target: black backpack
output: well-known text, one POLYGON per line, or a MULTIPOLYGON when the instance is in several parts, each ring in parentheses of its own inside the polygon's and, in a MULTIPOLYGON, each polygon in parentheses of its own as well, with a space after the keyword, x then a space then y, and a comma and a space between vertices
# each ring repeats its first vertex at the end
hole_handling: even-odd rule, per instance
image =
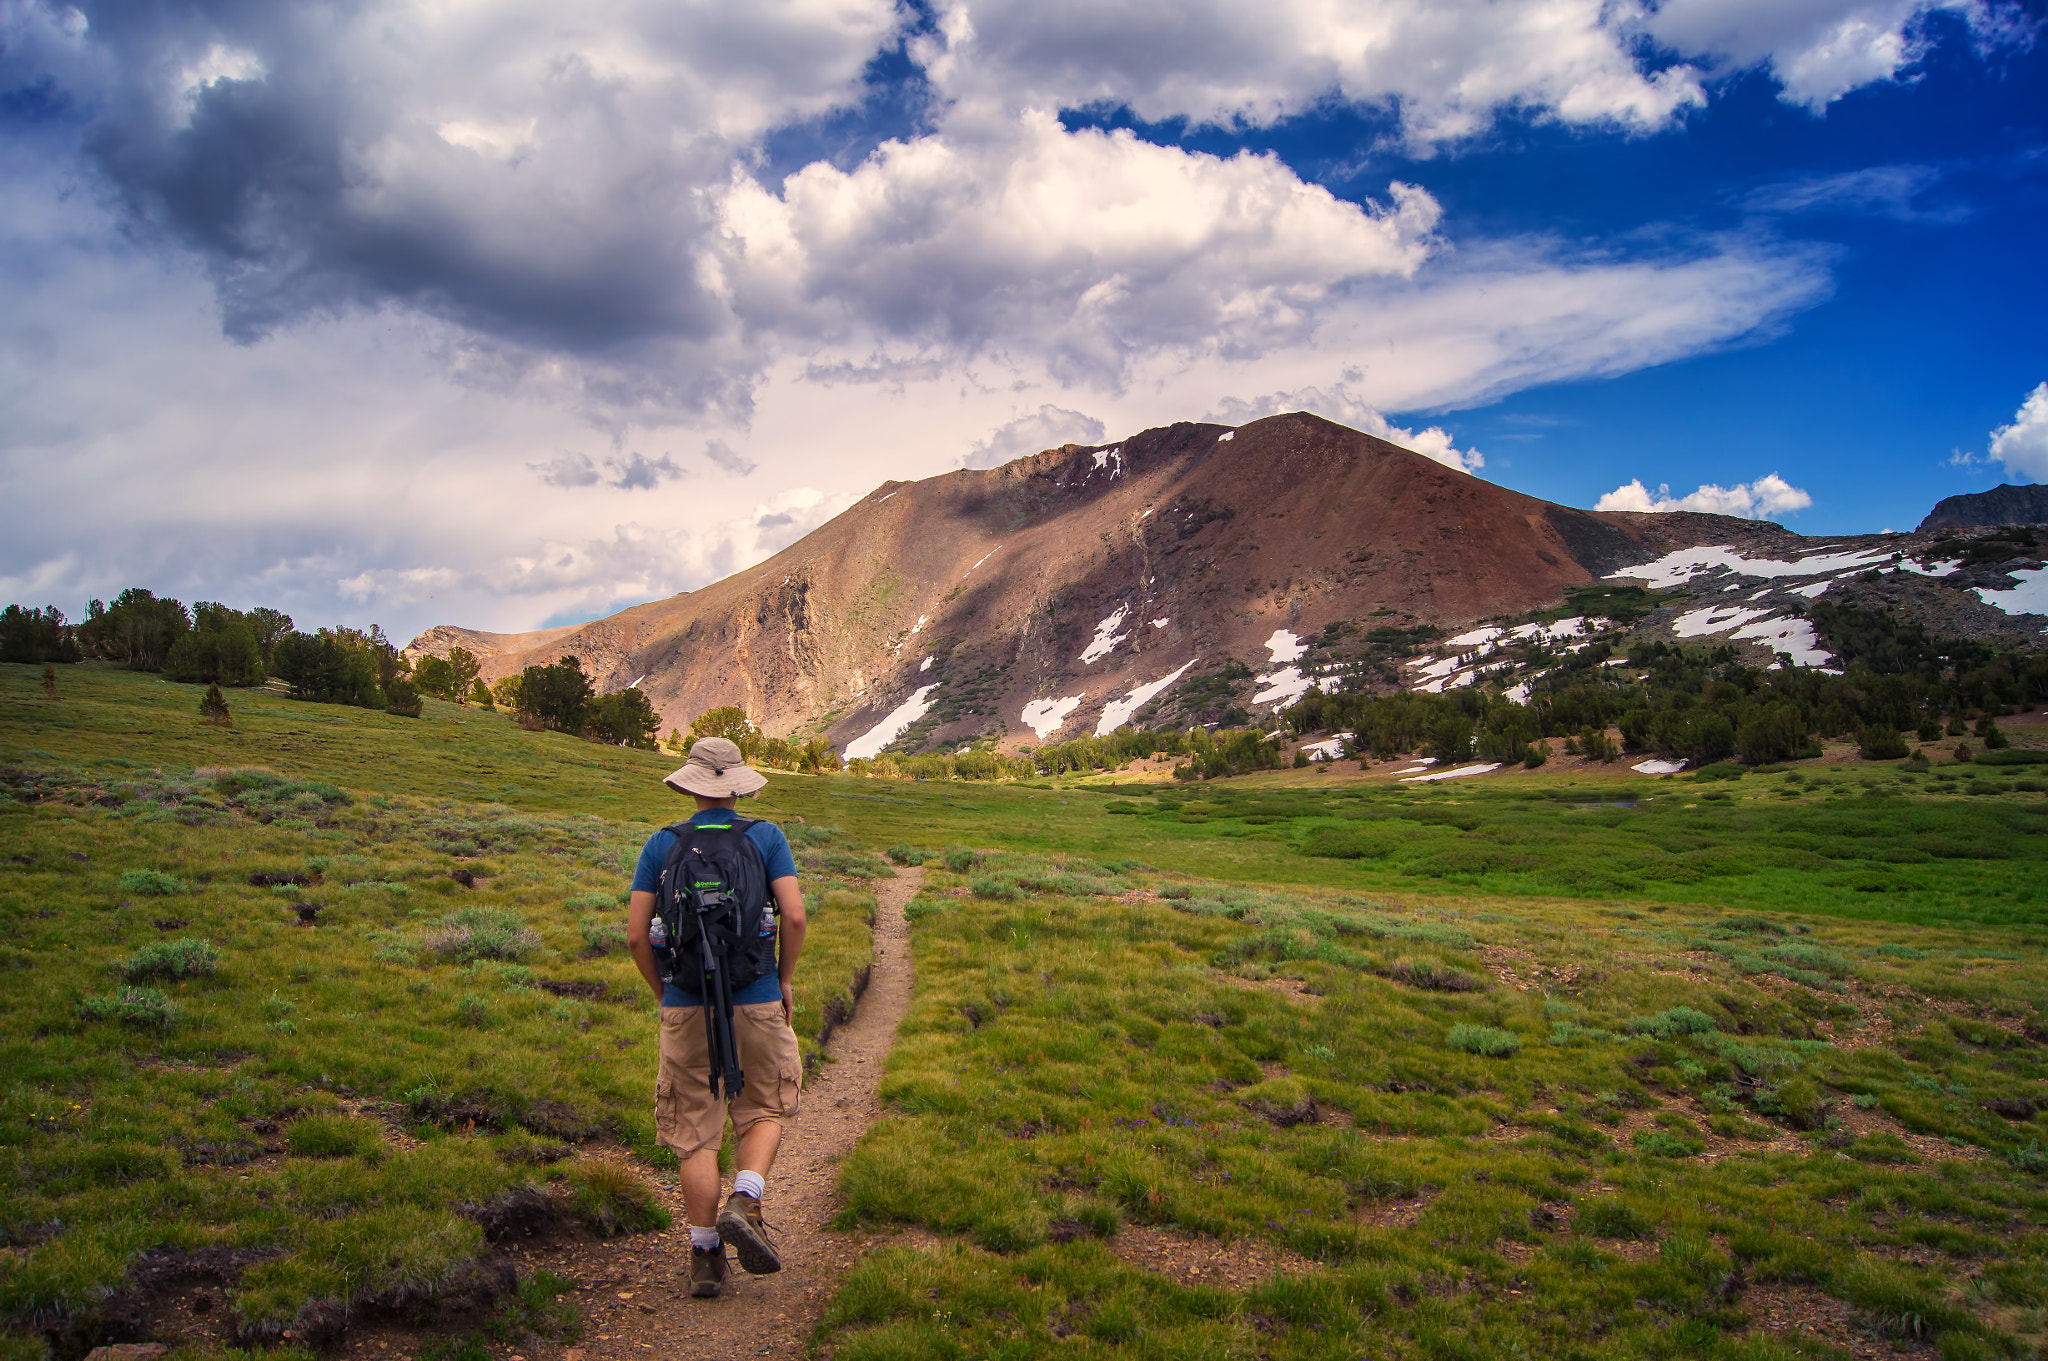
POLYGON ((661 869, 656 911, 666 932, 667 944, 656 951, 662 978, 694 993, 702 992, 702 956, 699 923, 726 978, 729 996, 777 969, 775 929, 767 927, 771 903, 764 861, 746 832, 754 820, 733 815, 715 824, 679 823, 668 828, 675 838, 661 869))

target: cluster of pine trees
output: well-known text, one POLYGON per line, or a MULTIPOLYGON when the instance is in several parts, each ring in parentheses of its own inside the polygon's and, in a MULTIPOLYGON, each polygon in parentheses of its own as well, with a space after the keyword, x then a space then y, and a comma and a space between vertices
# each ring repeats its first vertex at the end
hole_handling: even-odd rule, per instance
POLYGON ((299 632, 289 614, 263 607, 242 611, 215 602, 184 603, 131 587, 108 604, 93 599, 85 620, 73 624, 54 606, 41 609, 10 604, 0 614, 0 661, 39 664, 103 661, 209 687, 204 712, 210 721, 228 721, 218 687, 245 688, 276 682, 297 700, 351 705, 417 718, 424 696, 494 708, 503 703, 530 729, 551 729, 595 740, 653 749, 660 719, 638 689, 599 697, 574 656, 485 686, 478 658, 461 647, 414 663, 376 626, 363 630, 339 626, 299 632))
POLYGON ((1887 613, 1820 602, 1809 614, 1818 634, 1844 665, 1840 673, 1808 668, 1760 668, 1746 664, 1732 645, 1684 648, 1663 642, 1638 643, 1622 657, 1604 643, 1556 660, 1521 703, 1477 686, 1441 694, 1309 693, 1284 715, 1297 733, 1349 731, 1352 750, 1380 758, 1420 750, 1447 761, 1471 759, 1542 761, 1538 739, 1564 736, 1570 749, 1607 759, 1625 752, 1707 763, 1733 758, 1759 765, 1817 754, 1819 740, 1853 738, 1872 756, 1906 756, 1906 732, 1923 742, 1967 733, 1966 721, 1991 719, 2048 700, 2048 653, 2000 651, 1982 644, 1935 638, 1887 613), (1607 733, 1619 729, 1618 750, 1607 733))

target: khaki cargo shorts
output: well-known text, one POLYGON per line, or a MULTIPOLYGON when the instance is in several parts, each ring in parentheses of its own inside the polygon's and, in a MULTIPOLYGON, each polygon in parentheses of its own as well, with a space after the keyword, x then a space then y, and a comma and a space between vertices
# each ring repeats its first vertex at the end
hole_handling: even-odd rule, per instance
MULTIPOLYGON (((658 1141, 685 1159, 704 1149, 719 1147, 726 1116, 724 1105, 709 1089, 710 1061, 703 1008, 662 1007, 660 1023, 660 1051, 655 1114, 658 1141)), ((777 1001, 734 1006, 734 1034, 744 1081, 741 1096, 730 1105, 735 1137, 743 1137, 752 1126, 766 1119, 780 1126, 798 1115, 802 1069, 798 1042, 777 1001)))

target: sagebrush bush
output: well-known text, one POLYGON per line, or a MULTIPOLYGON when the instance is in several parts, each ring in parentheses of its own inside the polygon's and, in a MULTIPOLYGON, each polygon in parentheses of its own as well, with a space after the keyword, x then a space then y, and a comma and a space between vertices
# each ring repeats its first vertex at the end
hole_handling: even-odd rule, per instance
POLYGON ((165 1028, 176 1020, 177 1010, 166 995, 159 990, 151 988, 128 987, 111 994, 86 998, 79 1003, 78 1009, 83 1018, 89 1020, 111 1020, 139 1028, 165 1028))
POLYGON ((666 1229, 673 1222, 669 1211, 662 1206, 646 1183, 628 1167, 608 1162, 585 1162, 570 1171, 570 1180, 574 1188, 570 1203, 571 1210, 596 1236, 607 1238, 666 1229))
POLYGON ((1488 1057, 1505 1057, 1518 1053, 1522 1042, 1512 1033, 1495 1027, 1461 1022, 1451 1026, 1446 1038, 1446 1044, 1451 1049, 1488 1057))
POLYGON ((579 924, 579 931, 589 951, 594 954, 608 954, 625 949, 627 932, 621 923, 610 921, 586 921, 579 924))
POLYGON ((120 878, 119 885, 122 891, 152 896, 172 896, 186 892, 186 883, 173 875, 150 869, 136 869, 124 872, 120 878))
POLYGON ((479 959, 515 960, 541 945, 540 936, 525 925, 519 914, 506 909, 486 907, 469 907, 447 914, 422 942, 423 949, 457 962, 467 962, 479 959))
POLYGON ((1677 1006, 1653 1015, 1631 1018, 1627 1024, 1631 1032, 1652 1034, 1664 1038, 1680 1035, 1698 1035, 1715 1031, 1717 1027, 1714 1018, 1691 1007, 1677 1006))
POLYGON ((181 979, 213 975, 218 969, 221 955, 208 941, 196 939, 178 939, 147 943, 119 966, 121 973, 131 982, 154 978, 181 979))
POLYGON ((898 864, 908 866, 923 865, 931 853, 924 848, 906 843, 900 843, 889 848, 886 853, 889 859, 898 864))

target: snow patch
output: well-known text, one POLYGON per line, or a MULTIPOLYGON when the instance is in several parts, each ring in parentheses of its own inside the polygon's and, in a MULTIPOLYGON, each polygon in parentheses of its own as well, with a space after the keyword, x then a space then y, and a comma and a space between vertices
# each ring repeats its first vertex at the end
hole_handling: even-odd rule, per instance
POLYGON ((1687 612, 1673 621, 1672 629, 1675 635, 1682 638, 1693 638, 1721 633, 1754 620, 1767 618, 1770 610, 1735 607, 1712 606, 1687 612))
POLYGON ((940 687, 941 682, 921 687, 912 693, 910 697, 866 733, 847 744, 843 754, 846 759, 873 758, 930 710, 930 693, 940 687))
POLYGON ((1024 705, 1021 715, 1022 724, 1032 729, 1041 742, 1059 729, 1085 698, 1085 692, 1071 697, 1035 699, 1024 705))
POLYGON ((1110 468, 1110 476, 1112 480, 1124 473, 1124 465, 1121 453, 1121 446, 1106 450, 1096 451, 1093 455, 1095 469, 1110 468))
POLYGON ((910 634, 914 636, 921 631, 929 621, 928 616, 921 614, 911 629, 910 634))
POLYGON ((1093 640, 1079 657, 1079 661, 1085 664, 1098 660, 1112 652, 1117 645, 1128 638, 1130 634, 1117 632, 1128 615, 1128 606, 1119 606, 1115 612, 1097 625, 1093 640))
POLYGON ((1832 654, 1820 646, 1813 626, 1805 620, 1784 618, 1753 623, 1738 629, 1731 635, 1734 639, 1759 641, 1768 644, 1773 652, 1790 655, 1793 665, 1815 668, 1839 675, 1839 670, 1828 665, 1836 659, 1832 654))
POLYGON ((1485 626, 1448 639, 1445 645, 1453 655, 1409 663, 1420 679, 1411 689, 1418 693, 1437 693, 1470 685, 1477 679, 1476 669, 1509 643, 1532 641, 1557 644, 1573 638, 1582 640, 1564 647, 1565 651, 1576 651, 1588 645, 1589 636, 1607 620, 1576 616, 1547 623, 1537 622, 1513 627, 1485 626))
POLYGON ((1483 763, 1459 767, 1453 769, 1403 777, 1401 782, 1427 782, 1485 774, 1501 768, 1501 763, 1483 763))
POLYGON ((2048 568, 2022 568, 2011 573, 2020 583, 2010 590, 1999 591, 1982 588, 1974 588, 1981 601, 2008 614, 2048 614, 2048 568))
POLYGON ((874 504, 878 505, 883 503, 897 494, 893 491, 877 499, 874 504))
POLYGON ((933 664, 935 657, 932 655, 928 655, 921 661, 918 669, 921 673, 929 670, 933 664))
POLYGON ((1834 579, 1828 579, 1792 589, 1791 593, 1810 599, 1816 598, 1825 593, 1835 583, 1834 579))
POLYGON ((967 569, 967 573, 963 573, 963 576, 972 572, 982 565, 1000 549, 1000 543, 981 559, 967 569))
POLYGON ((1687 763, 1683 761, 1668 761, 1652 759, 1637 763, 1630 768, 1639 773, 1654 775, 1675 774, 1685 769, 1687 763))
POLYGON ((1827 669, 1834 656, 1819 645, 1813 625, 1804 620, 1783 616, 1773 617, 1769 610, 1713 606, 1686 612, 1673 622, 1673 633, 1682 638, 1727 634, 1734 640, 1758 641, 1769 644, 1773 652, 1790 655, 1794 665, 1827 669))
POLYGON ((1255 705, 1273 703, 1276 708, 1296 701, 1315 683, 1297 667, 1290 665, 1255 679, 1262 688, 1255 693, 1251 702, 1255 705))
POLYGON ((1161 618, 1150 621, 1152 627, 1156 629, 1164 629, 1170 622, 1170 618, 1161 618))
POLYGON ((1235 430, 1230 430, 1220 435, 1217 440, 1218 444, 1230 442, 1234 439, 1235 430))
POLYGON ((1289 630, 1276 630, 1264 644, 1271 654, 1271 660, 1276 663, 1292 662, 1298 660, 1307 651, 1307 645, 1289 630))
POLYGON ((1926 563, 1916 563, 1908 559, 1902 559, 1898 565, 1900 570, 1931 577, 1944 577, 1952 574, 1962 566, 1961 559, 1942 560, 1926 563))
POLYGON ((1696 576, 1720 567, 1750 578, 1809 577, 1849 570, 1887 561, 1893 555, 1880 549, 1810 555, 1794 561, 1746 558, 1729 546, 1708 546, 1678 550, 1653 561, 1609 574, 1608 580, 1628 578, 1644 581, 1655 589, 1666 589, 1686 582, 1696 576))
POLYGON ((1178 669, 1159 680, 1136 688, 1123 698, 1110 701, 1105 706, 1097 724, 1095 736, 1107 736, 1113 734, 1117 728, 1128 722, 1131 716, 1154 697, 1176 681, 1199 659, 1192 658, 1178 669))
POLYGON ((1516 704, 1527 705, 1533 694, 1533 678, 1510 687, 1503 691, 1504 698, 1516 704))
POLYGON ((1343 744, 1354 736, 1348 731, 1318 742, 1302 744, 1299 750, 1307 754, 1311 761, 1334 761, 1343 757, 1343 744))

